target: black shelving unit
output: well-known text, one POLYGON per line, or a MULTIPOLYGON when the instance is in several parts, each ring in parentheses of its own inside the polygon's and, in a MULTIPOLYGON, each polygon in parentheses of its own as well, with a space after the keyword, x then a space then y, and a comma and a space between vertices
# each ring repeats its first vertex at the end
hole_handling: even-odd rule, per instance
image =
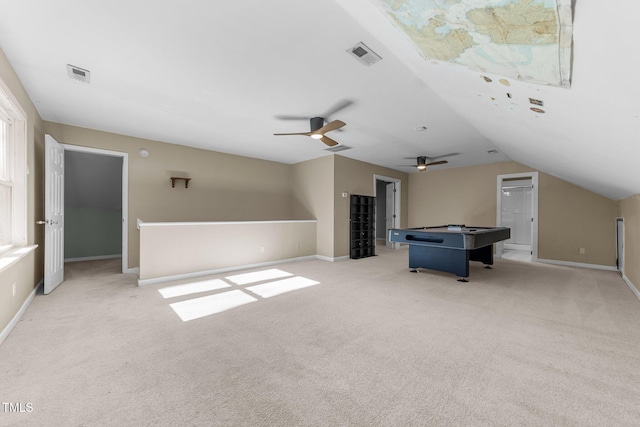
POLYGON ((375 197, 358 195, 351 195, 350 214, 350 259, 357 259, 366 257, 375 256, 375 246, 376 242, 375 235, 375 197))

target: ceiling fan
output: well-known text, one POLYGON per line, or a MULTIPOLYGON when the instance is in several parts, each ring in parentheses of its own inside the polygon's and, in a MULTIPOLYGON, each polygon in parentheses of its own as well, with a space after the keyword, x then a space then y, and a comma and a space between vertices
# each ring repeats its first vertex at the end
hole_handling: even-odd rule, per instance
MULTIPOLYGON (((432 160, 436 158, 430 158, 426 156, 418 156, 416 159, 416 164, 414 165, 400 165, 403 166, 408 166, 415 167, 421 172, 425 171, 426 170, 428 166, 432 166, 437 165, 449 163, 447 162, 449 161, 443 160, 427 163, 427 160, 432 160)), ((452 153, 449 155, 458 154, 456 153, 452 153)), ((443 156, 437 156, 440 157, 445 157, 443 156)))
POLYGON ((340 120, 335 120, 325 125, 325 119, 322 117, 313 117, 309 119, 310 123, 310 132, 286 133, 275 133, 274 135, 280 136, 285 135, 300 135, 309 136, 312 138, 317 139, 329 146, 334 146, 338 144, 336 141, 326 136, 325 133, 338 129, 346 125, 347 124, 340 120))

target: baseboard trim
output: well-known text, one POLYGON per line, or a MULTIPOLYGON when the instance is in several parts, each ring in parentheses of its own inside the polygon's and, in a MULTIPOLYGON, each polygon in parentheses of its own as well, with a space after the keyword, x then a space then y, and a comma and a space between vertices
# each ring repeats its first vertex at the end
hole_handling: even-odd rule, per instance
POLYGON ((544 259, 538 258, 533 261, 537 262, 556 265, 584 268, 604 270, 611 271, 617 271, 617 268, 614 266, 609 266, 593 264, 564 261, 544 259))
POLYGON ((146 279, 138 279, 138 286, 152 285, 170 281, 195 278, 197 277, 223 273, 247 269, 287 263, 316 259, 317 255, 310 255, 312 256, 307 256, 285 259, 260 263, 243 265, 225 268, 215 269, 190 273, 146 279))
POLYGON ((624 273, 621 273, 623 280, 628 286, 637 298, 640 300, 640 292, 633 284, 624 273))
POLYGON ((116 254, 114 255, 106 255, 96 256, 84 257, 70 258, 66 258, 65 257, 64 262, 78 262, 87 261, 102 260, 111 259, 122 258, 122 254, 116 254))
POLYGON ((30 294, 28 298, 24 301, 21 307, 4 329, 0 333, 0 346, 8 336, 23 315, 26 310, 33 300, 38 292, 42 288, 44 281, 44 277, 33 290, 30 294))
POLYGON ((349 256, 334 257, 330 257, 321 255, 316 255, 315 258, 325 261, 329 262, 333 262, 347 260, 349 259, 349 256))

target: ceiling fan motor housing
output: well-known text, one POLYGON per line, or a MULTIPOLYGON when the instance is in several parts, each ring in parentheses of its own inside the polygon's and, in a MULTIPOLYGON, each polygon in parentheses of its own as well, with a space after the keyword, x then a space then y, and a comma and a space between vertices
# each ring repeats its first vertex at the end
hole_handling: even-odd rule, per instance
POLYGON ((311 132, 313 132, 323 127, 324 125, 324 118, 322 117, 313 117, 311 118, 310 119, 310 128, 311 132))

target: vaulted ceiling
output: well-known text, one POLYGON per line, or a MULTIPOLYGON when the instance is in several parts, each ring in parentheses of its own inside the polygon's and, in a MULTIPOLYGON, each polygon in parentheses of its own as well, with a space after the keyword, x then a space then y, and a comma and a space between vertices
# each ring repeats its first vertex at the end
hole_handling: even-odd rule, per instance
POLYGON ((637 0, 624 0, 608 3, 575 0, 573 7, 573 47, 571 87, 563 88, 523 82, 436 61, 425 60, 371 0, 287 0, 228 2, 157 0, 73 0, 54 2, 46 0, 0 0, 0 48, 4 51, 44 120, 292 164, 330 154, 323 142, 302 136, 273 136, 277 133, 309 132, 308 118, 315 116, 343 120, 347 125, 329 135, 346 148, 340 155, 408 172, 416 169, 401 166, 412 162, 406 157, 451 155, 441 169, 510 160, 517 161, 615 200, 640 193, 640 55, 638 50, 640 7, 637 0), (383 58, 367 67, 346 52, 361 41, 383 58), (90 84, 79 82, 68 77, 67 63, 91 71, 90 84), (530 110, 529 98, 544 100, 544 114, 530 110))

